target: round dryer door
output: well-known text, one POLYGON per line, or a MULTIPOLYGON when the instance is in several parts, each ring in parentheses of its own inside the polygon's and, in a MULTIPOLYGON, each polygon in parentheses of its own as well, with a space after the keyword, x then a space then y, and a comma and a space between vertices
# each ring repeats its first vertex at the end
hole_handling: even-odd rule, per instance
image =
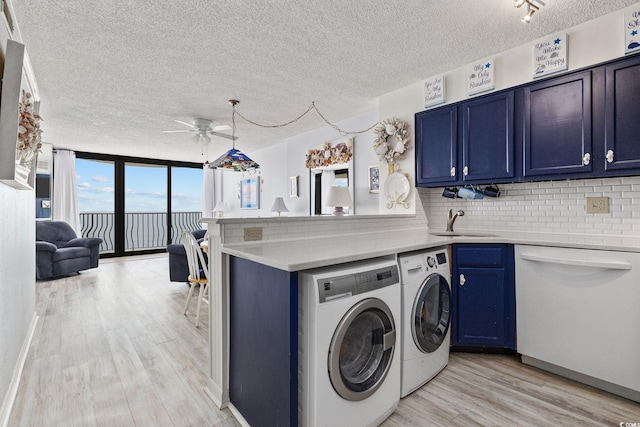
POLYGON ((388 306, 378 298, 370 298, 361 301, 352 307, 342 319, 333 335, 328 356, 328 369, 331 382, 336 392, 345 399, 352 401, 364 400, 375 392, 384 381, 392 361, 396 340, 396 332, 393 316, 388 306))
POLYGON ((446 337, 449 327, 450 322, 451 294, 450 287, 446 279, 439 274, 434 273, 427 278, 422 285, 416 297, 412 311, 412 332, 415 343, 420 350, 425 353, 430 353, 438 349, 446 337))

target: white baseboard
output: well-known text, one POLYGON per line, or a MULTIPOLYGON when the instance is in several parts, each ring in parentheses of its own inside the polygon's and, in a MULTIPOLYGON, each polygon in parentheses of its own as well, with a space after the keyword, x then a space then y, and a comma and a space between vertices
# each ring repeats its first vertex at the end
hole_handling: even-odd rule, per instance
POLYGON ((228 390, 225 392, 210 378, 207 379, 207 384, 204 389, 205 393, 213 402, 217 408, 222 409, 226 407, 229 402, 228 390))
POLYGON ((3 402, 2 407, 0 407, 0 427, 7 427, 10 415, 14 405, 23 370, 38 320, 39 318, 36 312, 34 312, 24 341, 17 361, 16 363, 11 381, 3 402))
POLYGON ((228 403, 228 408, 232 414, 236 419, 241 426, 244 427, 251 427, 250 425, 237 409, 232 403, 228 403))

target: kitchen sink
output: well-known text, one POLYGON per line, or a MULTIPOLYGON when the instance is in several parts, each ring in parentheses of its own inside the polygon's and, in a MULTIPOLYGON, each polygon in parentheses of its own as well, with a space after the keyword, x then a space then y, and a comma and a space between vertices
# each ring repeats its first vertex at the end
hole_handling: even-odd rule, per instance
POLYGON ((458 232, 454 231, 429 231, 429 234, 436 236, 462 237, 495 237, 498 235, 488 233, 468 231, 462 231, 458 232))

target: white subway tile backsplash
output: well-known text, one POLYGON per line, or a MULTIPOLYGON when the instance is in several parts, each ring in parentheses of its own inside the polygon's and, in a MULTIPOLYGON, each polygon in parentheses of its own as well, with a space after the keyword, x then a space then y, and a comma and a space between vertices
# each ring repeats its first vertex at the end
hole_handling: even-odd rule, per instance
POLYGON ((486 198, 480 201, 441 198, 441 189, 418 189, 418 200, 431 224, 442 228, 446 222, 446 216, 449 209, 464 209, 467 215, 457 221, 456 226, 462 229, 475 228, 532 231, 571 232, 589 234, 625 235, 632 234, 640 234, 640 177, 630 177, 529 183, 501 184, 502 197, 495 199, 486 198), (609 197, 609 214, 586 214, 586 197, 609 197))

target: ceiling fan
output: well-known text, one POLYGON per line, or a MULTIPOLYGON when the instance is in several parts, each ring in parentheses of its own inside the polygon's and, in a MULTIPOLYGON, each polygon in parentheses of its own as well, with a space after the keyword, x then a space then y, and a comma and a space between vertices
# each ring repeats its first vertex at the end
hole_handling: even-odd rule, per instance
POLYGON ((211 141, 209 135, 216 136, 236 141, 237 137, 222 133, 220 131, 232 129, 230 126, 226 125, 211 126, 212 120, 200 118, 196 118, 190 123, 179 120, 174 120, 177 122, 190 128, 191 129, 177 130, 165 130, 164 133, 174 133, 195 132, 193 139, 196 142, 205 142, 207 143, 211 141))

